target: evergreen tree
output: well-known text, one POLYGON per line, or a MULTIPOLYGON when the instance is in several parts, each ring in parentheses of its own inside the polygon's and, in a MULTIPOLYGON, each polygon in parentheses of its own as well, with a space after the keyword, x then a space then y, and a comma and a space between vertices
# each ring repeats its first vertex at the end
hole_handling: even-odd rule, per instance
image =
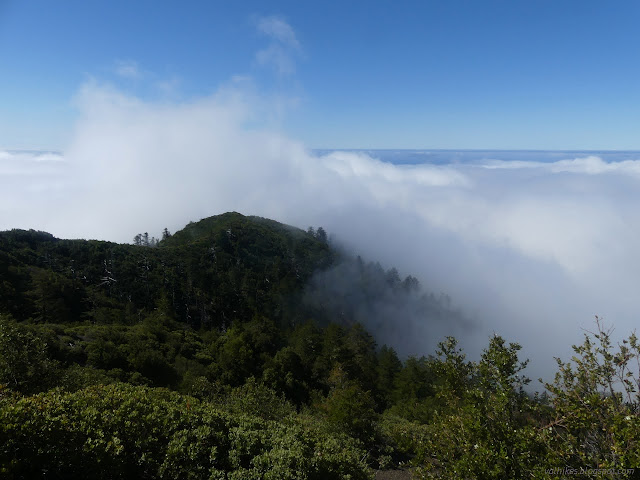
POLYGON ((315 236, 316 239, 323 243, 327 243, 328 238, 326 232, 323 227, 318 227, 315 236))

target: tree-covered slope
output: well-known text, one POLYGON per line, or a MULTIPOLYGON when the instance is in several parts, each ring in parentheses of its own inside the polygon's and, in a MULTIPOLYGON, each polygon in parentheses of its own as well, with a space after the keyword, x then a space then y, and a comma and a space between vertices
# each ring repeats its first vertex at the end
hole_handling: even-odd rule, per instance
POLYGON ((233 213, 228 213, 189 224, 182 230, 160 242, 157 248, 97 241, 57 239, 43 232, 15 230, 0 233, 0 310, 20 320, 32 319, 37 322, 83 322, 132 324, 137 321, 141 311, 152 311, 161 300, 168 304, 177 319, 195 327, 211 328, 229 324, 236 319, 246 320, 258 313, 283 321, 299 320, 302 313, 295 305, 304 285, 313 272, 331 265, 335 255, 326 243, 303 231, 270 220, 233 213))

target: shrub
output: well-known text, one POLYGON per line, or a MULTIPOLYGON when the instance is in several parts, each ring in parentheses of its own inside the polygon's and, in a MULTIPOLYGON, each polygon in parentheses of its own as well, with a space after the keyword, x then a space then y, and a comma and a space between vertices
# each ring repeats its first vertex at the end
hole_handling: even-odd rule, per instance
POLYGON ((284 423, 238 413, 224 412, 214 405, 164 389, 118 384, 91 387, 71 393, 55 390, 29 397, 0 396, 0 473, 9 478, 84 478, 107 479, 131 478, 204 479, 285 479, 289 478, 326 479, 350 478, 355 480, 369 478, 370 472, 363 460, 366 455, 356 441, 343 434, 330 435, 317 423, 293 416, 284 423))

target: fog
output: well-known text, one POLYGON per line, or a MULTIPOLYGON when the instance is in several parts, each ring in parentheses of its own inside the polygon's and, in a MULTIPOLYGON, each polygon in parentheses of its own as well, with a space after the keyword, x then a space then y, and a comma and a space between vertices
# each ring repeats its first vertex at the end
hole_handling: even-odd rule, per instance
MULTIPOLYGON (((323 226, 340 246, 388 268, 397 266, 401 276, 415 275, 428 292, 448 294, 469 323, 454 330, 471 357, 477 356, 493 331, 523 345, 523 357, 531 357, 530 376, 550 378, 555 369, 554 356, 570 357, 570 343, 581 342, 582 328, 592 328, 594 315, 599 315, 622 336, 632 332, 639 309, 640 259, 637 243, 640 221, 636 211, 640 195, 640 160, 608 162, 596 156, 572 156, 551 161, 536 161, 529 151, 527 158, 495 159, 489 153, 469 163, 393 165, 375 158, 375 152, 331 151, 316 153, 281 130, 269 112, 279 107, 276 100, 260 95, 241 79, 228 83, 209 96, 183 102, 142 98, 115 86, 93 80, 81 86, 76 98, 78 118, 72 141, 62 154, 37 152, 0 152, 0 229, 27 228, 45 230, 64 238, 93 238, 129 243, 138 231, 158 236, 165 226, 173 232, 193 220, 229 211, 268 217, 306 229, 308 225, 323 226)), ((436 339, 422 325, 392 339, 398 348, 405 342, 414 353, 430 353, 436 339)))

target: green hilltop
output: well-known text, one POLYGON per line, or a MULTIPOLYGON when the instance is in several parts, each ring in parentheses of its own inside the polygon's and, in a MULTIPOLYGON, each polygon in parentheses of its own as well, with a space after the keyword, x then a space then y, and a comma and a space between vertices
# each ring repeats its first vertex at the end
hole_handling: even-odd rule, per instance
POLYGON ((330 266, 336 255, 326 243, 301 230, 259 217, 246 217, 237 213, 229 213, 190 223, 183 230, 167 236, 154 247, 116 244, 102 241, 61 240, 43 232, 15 230, 0 233, 0 273, 4 281, 0 286, 0 309, 20 320, 31 319, 35 322, 67 322, 88 321, 93 323, 128 324, 137 321, 141 312, 154 310, 162 300, 176 319, 196 328, 213 328, 258 314, 286 322, 300 321, 302 313, 293 307, 305 283, 314 271, 330 266))

